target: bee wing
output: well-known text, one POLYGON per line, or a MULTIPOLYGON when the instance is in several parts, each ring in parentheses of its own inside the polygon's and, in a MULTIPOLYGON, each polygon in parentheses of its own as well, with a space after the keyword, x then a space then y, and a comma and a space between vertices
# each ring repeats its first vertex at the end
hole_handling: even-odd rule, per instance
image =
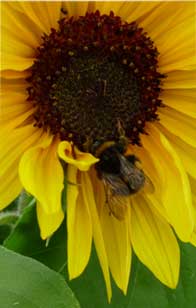
POLYGON ((128 186, 126 184, 118 175, 103 173, 102 175, 102 179, 105 186, 105 187, 109 187, 110 190, 113 194, 126 196, 130 195, 130 191, 128 186))
POLYGON ((118 220, 123 220, 127 211, 127 207, 129 203, 129 199, 130 192, 128 187, 127 186, 118 176, 110 174, 103 174, 103 181, 106 194, 106 204, 109 208, 109 212, 113 214, 118 220))
POLYGON ((135 169, 130 171, 128 177, 128 182, 131 188, 131 189, 136 190, 137 190, 143 187, 145 181, 145 177, 143 171, 135 168, 135 169))
POLYGON ((118 220, 122 220, 124 219, 127 212, 128 207, 130 202, 129 201, 130 197, 129 199, 127 196, 118 195, 114 194, 110 196, 109 195, 107 202, 108 208, 109 206, 110 213, 112 213, 116 219, 117 218, 118 220))
POLYGON ((138 168, 132 163, 122 155, 120 155, 121 173, 123 176, 123 180, 127 183, 128 183, 131 189, 136 191, 143 186, 145 181, 145 177, 143 172, 142 170, 138 168))

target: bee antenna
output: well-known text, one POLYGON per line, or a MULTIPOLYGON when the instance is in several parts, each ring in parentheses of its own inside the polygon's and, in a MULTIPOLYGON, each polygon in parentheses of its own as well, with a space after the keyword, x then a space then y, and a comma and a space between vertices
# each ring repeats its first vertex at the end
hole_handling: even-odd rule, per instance
POLYGON ((118 134, 121 136, 125 137, 125 131, 122 125, 120 118, 118 118, 117 121, 117 126, 118 134))

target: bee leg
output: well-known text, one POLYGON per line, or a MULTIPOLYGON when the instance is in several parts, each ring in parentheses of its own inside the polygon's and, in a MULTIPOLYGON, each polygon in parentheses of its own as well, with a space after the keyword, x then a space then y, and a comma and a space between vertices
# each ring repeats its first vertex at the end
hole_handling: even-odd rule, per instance
POLYGON ((108 213, 110 217, 112 213, 109 203, 109 201, 108 192, 105 185, 104 184, 105 198, 105 206, 107 206, 107 209, 109 210, 108 213))

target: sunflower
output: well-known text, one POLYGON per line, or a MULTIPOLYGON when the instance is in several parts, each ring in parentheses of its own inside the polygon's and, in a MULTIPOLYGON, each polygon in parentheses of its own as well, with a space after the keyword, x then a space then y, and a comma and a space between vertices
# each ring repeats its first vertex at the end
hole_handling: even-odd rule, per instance
POLYGON ((195 120, 196 113, 194 100, 196 96, 195 81, 195 4, 191 2, 79 2, 2 2, 1 35, 2 39, 1 50, 1 142, 0 165, 1 175, 0 198, 0 208, 3 209, 19 195, 23 188, 37 199, 37 216, 42 239, 47 239, 58 229, 64 218, 62 203, 62 191, 66 191, 66 209, 68 240, 68 270, 70 279, 77 277, 83 272, 89 260, 93 240, 104 277, 109 301, 111 297, 110 273, 120 289, 126 294, 131 268, 132 249, 138 257, 153 273, 161 282, 171 288, 175 288, 178 282, 180 258, 179 248, 174 232, 182 241, 196 244, 196 211, 195 120), (126 197, 126 210, 122 217, 118 218, 106 199, 116 197, 116 203, 121 202, 121 194, 116 192, 118 185, 131 189, 127 182, 119 182, 119 164, 122 160, 142 176, 143 181, 148 178, 153 187, 151 191, 147 190, 147 185, 126 197), (110 150, 117 151, 116 147, 122 135, 128 142, 120 155, 121 159, 114 159, 110 150), (141 168, 136 167, 136 160, 140 160, 141 168), (113 196, 108 196, 108 190, 113 192, 113 196), (118 168, 116 172, 111 168, 118 168))

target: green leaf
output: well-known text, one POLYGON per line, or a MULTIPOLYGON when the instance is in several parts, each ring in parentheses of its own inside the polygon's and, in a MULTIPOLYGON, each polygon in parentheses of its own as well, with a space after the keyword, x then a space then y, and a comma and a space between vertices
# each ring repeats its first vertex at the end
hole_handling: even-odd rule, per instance
POLYGON ((61 226, 57 231, 51 238, 48 244, 40 238, 40 233, 37 221, 35 202, 24 209, 22 215, 18 221, 14 229, 10 235, 4 242, 4 246, 14 251, 33 258, 43 263, 58 272, 62 272, 66 265, 66 225, 64 220, 61 226))
POLYGON ((7 238, 11 231, 11 227, 8 225, 0 225, 0 245, 3 244, 4 240, 7 238))
POLYGON ((0 249, 0 307, 7 308, 13 307, 28 308, 41 308, 45 307, 50 308, 74 308, 80 307, 72 292, 60 275, 38 262, 30 258, 25 257, 10 251, 1 246, 0 249))
POLYGON ((15 224, 19 217, 18 212, 16 211, 2 211, 0 214, 0 244, 4 243, 3 242, 8 236, 11 232, 15 224))
POLYGON ((112 303, 108 304, 107 299, 105 285, 100 267, 94 248, 92 254, 89 264, 81 276, 71 281, 68 280, 66 261, 66 241, 67 241, 65 221, 50 240, 48 247, 45 246, 45 242, 40 239, 35 208, 33 205, 25 209, 22 216, 15 229, 4 244, 11 249, 32 257, 42 262, 58 272, 60 272, 78 298, 82 308, 154 308, 195 308, 196 298, 196 248, 188 244, 184 244, 180 243, 181 251, 181 270, 179 283, 176 290, 172 290, 161 284, 145 266, 134 256, 133 259, 132 270, 127 295, 125 297, 113 282, 113 290, 112 303))
POLYGON ((19 217, 17 212, 10 211, 10 212, 8 211, 6 212, 1 212, 0 215, 0 226, 4 225, 8 225, 13 224, 16 222, 19 217))
POLYGON ((101 272, 96 255, 93 253, 89 265, 83 274, 78 278, 69 282, 69 284, 79 300, 82 308, 92 308, 96 307, 109 308, 186 308, 195 308, 196 298, 196 248, 188 244, 184 244, 180 243, 181 249, 181 268, 179 284, 176 290, 172 290, 161 284, 145 266, 134 256, 132 266, 132 270, 127 295, 125 297, 113 282, 113 295, 111 304, 108 304, 106 300, 105 287, 101 272))
POLYGON ((15 227, 16 224, 23 210, 26 206, 30 206, 31 204, 35 203, 35 199, 29 194, 23 190, 19 196, 8 206, 3 210, 0 213, 0 243, 1 245, 4 241, 9 235, 15 227))
POLYGON ((21 212, 26 206, 30 206, 30 205, 35 203, 35 198, 30 194, 24 190, 23 190, 19 196, 17 200, 17 208, 20 213, 21 213, 21 212))

